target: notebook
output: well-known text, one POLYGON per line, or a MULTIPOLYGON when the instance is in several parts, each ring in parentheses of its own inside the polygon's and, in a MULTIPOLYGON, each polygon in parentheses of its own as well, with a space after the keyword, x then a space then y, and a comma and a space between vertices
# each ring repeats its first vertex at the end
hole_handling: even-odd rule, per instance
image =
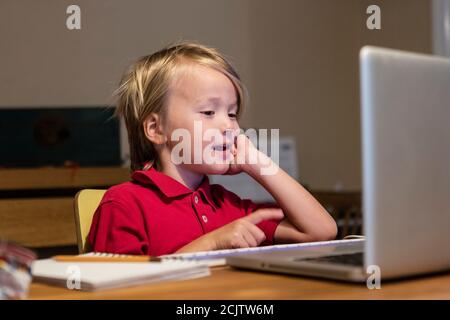
POLYGON ((163 261, 194 261, 198 263, 204 263, 211 267, 226 265, 226 257, 254 253, 269 252, 291 250, 306 248, 328 246, 332 246, 344 242, 360 242, 364 241, 364 236, 358 235, 352 235, 340 240, 311 242, 287 244, 271 245, 267 246, 232 249, 228 249, 211 251, 207 251, 191 253, 173 254, 160 256, 159 258, 163 261))
POLYGON ((33 280, 50 284, 62 286, 71 289, 90 291, 118 288, 171 280, 183 280, 207 276, 211 274, 206 264, 191 262, 168 261, 166 262, 136 262, 132 263, 124 262, 120 263, 112 262, 61 262, 50 259, 45 259, 41 260, 36 260, 32 265, 32 270, 33 280))

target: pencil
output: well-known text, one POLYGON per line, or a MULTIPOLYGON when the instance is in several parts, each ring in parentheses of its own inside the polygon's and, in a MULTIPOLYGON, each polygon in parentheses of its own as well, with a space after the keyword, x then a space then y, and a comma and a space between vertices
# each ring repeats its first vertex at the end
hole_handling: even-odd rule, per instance
POLYGON ((158 257, 147 256, 119 255, 59 255, 51 257, 54 260, 60 262, 160 262, 163 260, 158 257))

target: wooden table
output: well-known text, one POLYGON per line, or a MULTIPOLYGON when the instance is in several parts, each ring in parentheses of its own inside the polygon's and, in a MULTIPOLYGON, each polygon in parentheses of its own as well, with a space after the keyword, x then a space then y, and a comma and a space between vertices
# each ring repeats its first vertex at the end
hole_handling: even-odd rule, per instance
POLYGON ((441 274, 396 281, 382 282, 379 290, 368 290, 365 284, 354 284, 277 274, 263 273, 233 269, 229 267, 212 268, 212 276, 190 280, 159 283, 97 292, 81 292, 39 283, 32 283, 30 288, 29 299, 163 299, 178 300, 183 299, 222 300, 260 299, 264 300, 293 299, 450 299, 450 274, 441 274))

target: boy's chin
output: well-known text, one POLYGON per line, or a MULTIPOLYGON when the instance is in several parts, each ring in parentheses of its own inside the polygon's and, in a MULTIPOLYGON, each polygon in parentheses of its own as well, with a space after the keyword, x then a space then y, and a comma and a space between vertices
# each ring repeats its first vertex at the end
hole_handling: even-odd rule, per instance
POLYGON ((197 166, 194 171, 201 172, 202 174, 211 175, 222 175, 228 172, 229 168, 229 164, 214 164, 208 165, 210 164, 204 164, 197 166))
POLYGON ((227 173, 230 167, 229 168, 229 164, 216 164, 212 165, 208 165, 208 169, 207 167, 208 173, 206 174, 211 175, 223 175, 227 173))

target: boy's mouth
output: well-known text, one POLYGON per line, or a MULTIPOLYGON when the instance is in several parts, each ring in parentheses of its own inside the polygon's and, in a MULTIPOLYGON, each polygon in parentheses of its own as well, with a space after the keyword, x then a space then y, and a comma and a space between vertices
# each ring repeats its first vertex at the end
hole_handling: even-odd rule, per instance
POLYGON ((223 152, 231 149, 232 145, 230 144, 218 144, 220 145, 215 145, 211 148, 215 151, 219 151, 223 152))

